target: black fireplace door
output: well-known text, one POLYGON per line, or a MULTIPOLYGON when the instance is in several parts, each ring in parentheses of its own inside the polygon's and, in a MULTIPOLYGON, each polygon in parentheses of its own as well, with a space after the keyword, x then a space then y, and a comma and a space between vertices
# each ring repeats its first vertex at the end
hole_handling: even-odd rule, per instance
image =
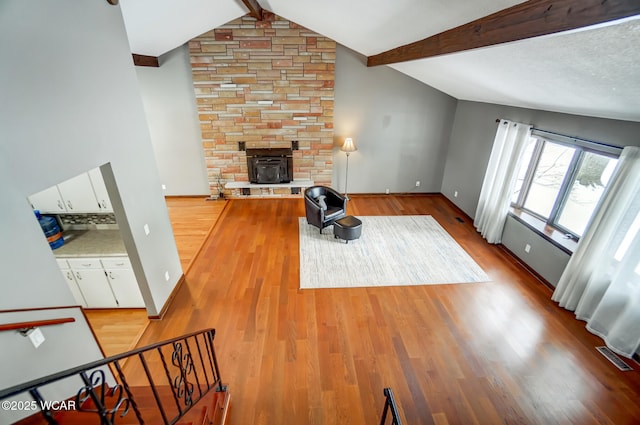
POLYGON ((280 157, 276 158, 266 158, 254 158, 254 175, 256 180, 255 183, 262 184, 280 183, 289 181, 289 177, 287 171, 287 158, 280 157))

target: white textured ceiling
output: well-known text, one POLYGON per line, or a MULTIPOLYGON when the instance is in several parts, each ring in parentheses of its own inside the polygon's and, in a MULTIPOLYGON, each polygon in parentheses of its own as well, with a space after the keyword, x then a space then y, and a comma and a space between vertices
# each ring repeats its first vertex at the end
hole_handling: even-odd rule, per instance
MULTIPOLYGON (((395 69, 459 99, 640 122, 640 20, 626 20, 609 25, 515 42, 503 45, 391 65, 395 69)), ((522 2, 510 0, 294 0, 258 0, 262 7, 328 37, 366 57, 424 38, 522 2)), ((162 0, 120 0, 121 7, 133 53, 158 56, 207 31, 245 14, 247 10, 240 0, 192 0, 188 1, 162 0)))

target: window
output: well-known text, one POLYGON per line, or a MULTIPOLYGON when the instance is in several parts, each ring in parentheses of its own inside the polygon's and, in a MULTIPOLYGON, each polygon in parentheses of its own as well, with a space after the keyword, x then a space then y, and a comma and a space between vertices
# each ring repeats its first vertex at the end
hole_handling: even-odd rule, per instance
POLYGON ((582 236, 591 217, 608 183, 617 162, 617 155, 610 152, 597 150, 590 147, 539 137, 532 137, 526 148, 512 198, 512 206, 523 210, 541 219, 551 226, 576 239, 582 236))

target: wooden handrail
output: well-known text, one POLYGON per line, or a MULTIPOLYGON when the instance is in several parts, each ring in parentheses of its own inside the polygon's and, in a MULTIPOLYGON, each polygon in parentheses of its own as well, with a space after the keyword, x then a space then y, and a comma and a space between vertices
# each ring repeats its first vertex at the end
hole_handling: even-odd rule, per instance
POLYGON ((75 318, 67 317, 68 318, 53 319, 43 320, 24 322, 15 323, 0 325, 0 331, 6 331, 24 329, 54 325, 66 323, 75 322, 75 318))

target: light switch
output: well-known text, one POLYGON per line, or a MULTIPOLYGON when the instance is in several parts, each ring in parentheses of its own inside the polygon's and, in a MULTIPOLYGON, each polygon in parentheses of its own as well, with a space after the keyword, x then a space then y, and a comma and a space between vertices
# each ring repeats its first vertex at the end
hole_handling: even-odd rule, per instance
POLYGON ((144 228, 145 235, 149 235, 150 231, 149 225, 145 223, 144 228))

